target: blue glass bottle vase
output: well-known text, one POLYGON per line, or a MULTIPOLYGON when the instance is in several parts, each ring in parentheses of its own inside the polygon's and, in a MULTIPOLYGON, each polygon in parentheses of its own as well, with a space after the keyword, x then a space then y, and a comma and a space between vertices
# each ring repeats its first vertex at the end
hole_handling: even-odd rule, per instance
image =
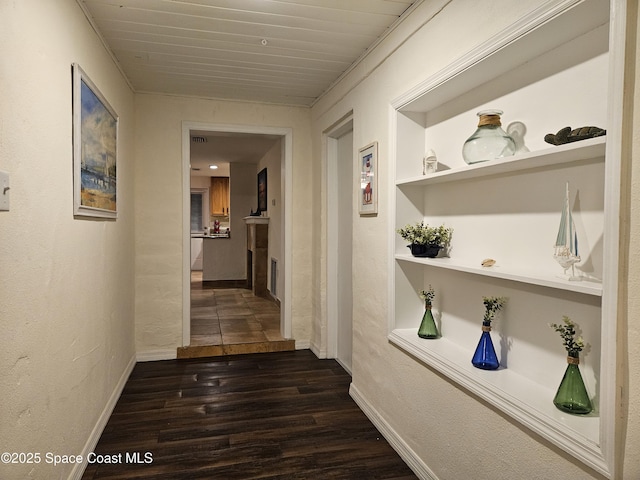
POLYGON ((431 309, 431 305, 427 302, 425 302, 425 310, 418 332, 418 336, 422 338, 429 339, 433 339, 438 338, 439 334, 438 330, 433 317, 431 309))
POLYGON ((575 356, 569 355, 567 358, 568 365, 553 401, 554 405, 560 410, 572 414, 578 414, 583 415, 592 412, 592 405, 585 387, 579 368, 579 357, 576 352, 575 356))
POLYGON ((486 370, 493 370, 498 369, 499 363, 492 340, 490 335, 491 327, 490 322, 483 322, 482 329, 482 334, 472 359, 472 363, 474 367, 486 370))

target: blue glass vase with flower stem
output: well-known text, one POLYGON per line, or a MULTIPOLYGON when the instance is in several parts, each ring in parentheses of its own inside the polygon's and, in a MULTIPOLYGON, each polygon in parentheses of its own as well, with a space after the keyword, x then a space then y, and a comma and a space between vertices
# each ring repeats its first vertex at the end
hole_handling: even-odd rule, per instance
POLYGON ((563 316, 564 325, 550 324, 553 329, 560 333, 563 343, 567 352, 567 366, 563 377, 553 400, 554 405, 560 410, 567 413, 582 415, 590 413, 593 408, 582 377, 579 368, 579 353, 584 347, 584 343, 582 337, 574 338, 576 333, 574 324, 569 317, 563 316))
POLYGON ((472 359, 472 364, 477 368, 488 370, 494 370, 499 368, 499 363, 492 340, 490 333, 491 329, 491 323, 483 322, 481 338, 480 339, 472 359))
POLYGON ((485 312, 482 325, 482 333, 472 359, 472 365, 477 368, 487 370, 495 370, 499 368, 499 363, 491 337, 491 322, 494 318, 496 313, 503 308, 506 301, 505 297, 483 297, 483 302, 485 306, 485 312))
POLYGON ((420 292, 420 296, 425 302, 425 310, 418 332, 419 337, 427 339, 434 339, 439 337, 439 333, 432 313, 432 303, 435 293, 430 284, 428 291, 423 290, 420 292))

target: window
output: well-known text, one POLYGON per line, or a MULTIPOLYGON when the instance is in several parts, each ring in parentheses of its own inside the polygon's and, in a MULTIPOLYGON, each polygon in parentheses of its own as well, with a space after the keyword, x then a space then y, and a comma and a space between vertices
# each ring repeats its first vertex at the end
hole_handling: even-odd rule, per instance
POLYGON ((191 208, 190 220, 191 226, 191 233, 195 232, 202 233, 204 230, 204 217, 205 209, 204 207, 206 199, 204 193, 205 192, 200 192, 192 191, 191 194, 191 202, 190 200, 191 208))

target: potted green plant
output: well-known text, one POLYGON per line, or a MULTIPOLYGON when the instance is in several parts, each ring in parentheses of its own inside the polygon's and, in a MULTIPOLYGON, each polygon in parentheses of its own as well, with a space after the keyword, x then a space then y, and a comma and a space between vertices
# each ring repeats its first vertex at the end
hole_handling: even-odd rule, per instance
POLYGON ((409 243, 408 248, 410 248, 413 256, 420 257, 428 257, 432 258, 438 255, 440 250, 449 244, 453 230, 452 228, 448 228, 443 225, 436 227, 431 227, 422 220, 413 225, 408 223, 404 228, 397 229, 397 233, 409 243))

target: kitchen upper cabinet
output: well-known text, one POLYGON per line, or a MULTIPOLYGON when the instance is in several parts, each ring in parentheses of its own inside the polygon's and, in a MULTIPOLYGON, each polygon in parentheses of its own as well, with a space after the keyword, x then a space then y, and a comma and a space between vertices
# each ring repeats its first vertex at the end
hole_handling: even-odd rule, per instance
POLYGON ((230 199, 229 192, 229 177, 211 177, 211 215, 229 215, 229 210, 230 199))

